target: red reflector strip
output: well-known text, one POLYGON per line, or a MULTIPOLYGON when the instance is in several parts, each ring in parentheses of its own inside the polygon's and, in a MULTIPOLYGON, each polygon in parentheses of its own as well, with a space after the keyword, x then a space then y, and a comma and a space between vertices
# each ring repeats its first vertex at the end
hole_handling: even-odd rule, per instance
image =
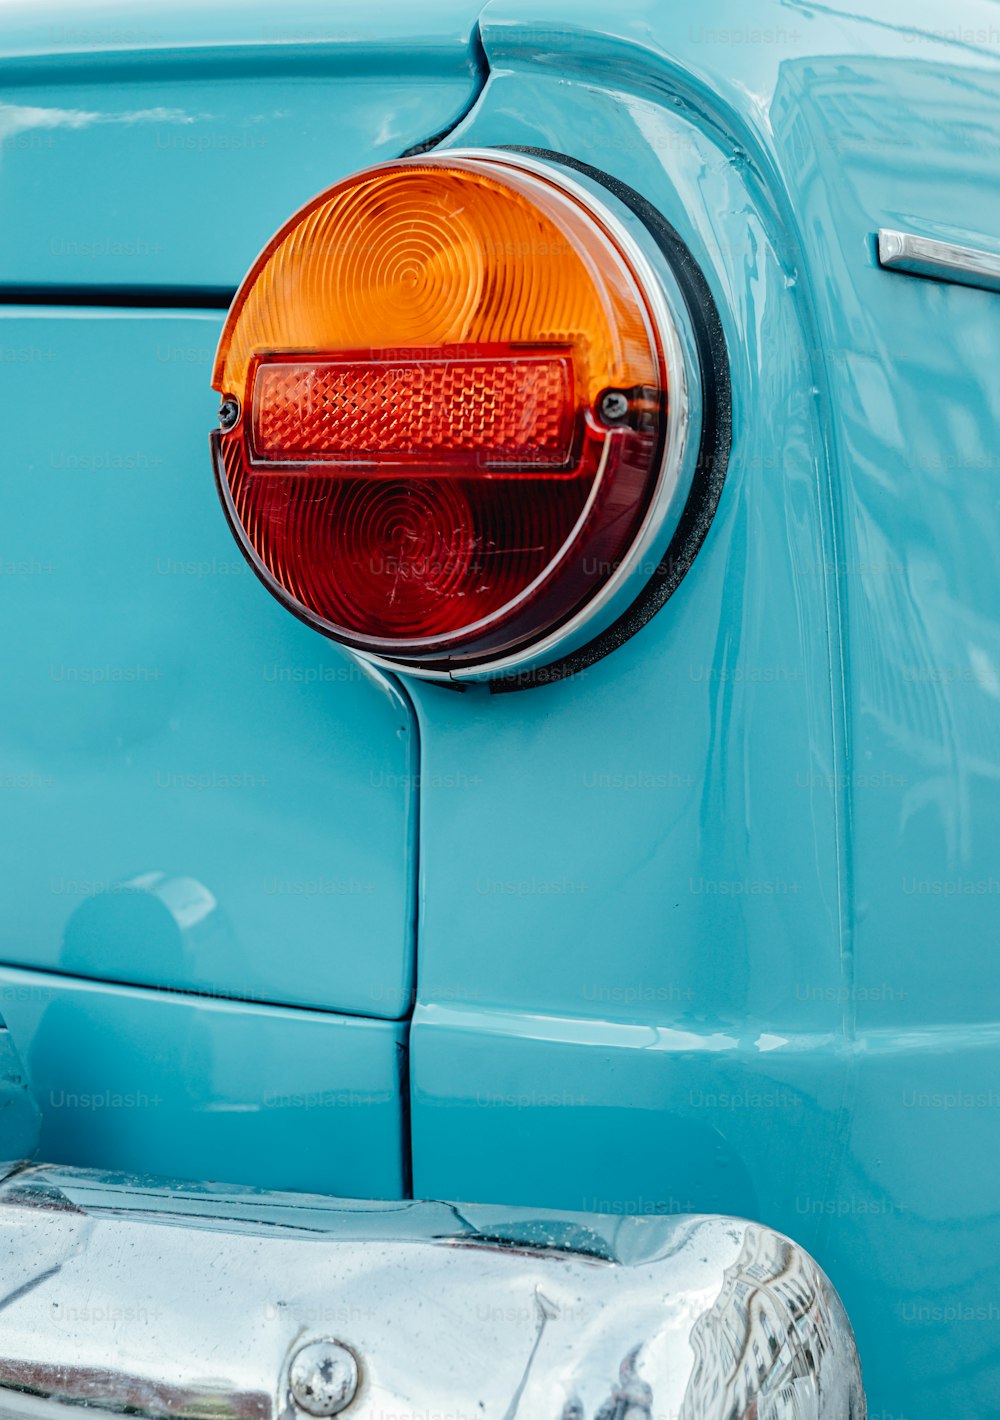
POLYGON ((572 462, 576 417, 572 356, 563 349, 559 354, 512 353, 501 358, 434 357, 418 360, 389 360, 351 356, 312 361, 262 361, 257 368, 253 389, 252 454, 255 462, 352 465, 432 463, 490 468, 564 469, 572 462))

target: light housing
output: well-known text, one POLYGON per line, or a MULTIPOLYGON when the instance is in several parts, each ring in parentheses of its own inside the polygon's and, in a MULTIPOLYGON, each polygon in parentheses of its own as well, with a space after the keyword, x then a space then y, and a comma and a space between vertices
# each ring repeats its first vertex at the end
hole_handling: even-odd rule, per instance
POLYGON ((402 160, 355 174, 307 204, 268 244, 236 295, 220 343, 212 382, 223 397, 222 429, 213 436, 219 491, 234 531, 260 579, 298 616, 364 656, 423 675, 460 678, 507 677, 553 663, 610 625, 660 566, 691 497, 701 419, 700 356, 686 322, 686 306, 655 242, 637 240, 633 215, 562 168, 538 158, 496 150, 469 150, 402 160))

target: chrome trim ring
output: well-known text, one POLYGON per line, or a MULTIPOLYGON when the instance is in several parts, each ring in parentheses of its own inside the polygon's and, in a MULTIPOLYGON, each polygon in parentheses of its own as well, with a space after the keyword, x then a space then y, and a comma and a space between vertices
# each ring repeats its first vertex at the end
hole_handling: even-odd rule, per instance
MULTIPOLYGON (((374 637, 361 646, 346 632, 301 606, 277 581, 249 541, 233 503, 216 434, 212 438, 217 483, 228 522, 253 571, 277 599, 300 620, 322 632, 358 658, 383 669, 443 682, 479 681, 516 675, 558 660, 574 646, 603 631, 614 618, 613 608, 629 587, 637 597, 648 580, 640 569, 658 564, 683 513, 693 480, 699 429, 692 430, 692 390, 698 387, 700 372, 690 342, 681 341, 672 302, 652 264, 630 230, 605 201, 555 163, 510 150, 469 147, 448 149, 401 160, 391 166, 439 166, 484 165, 529 176, 575 203, 615 243, 632 270, 672 380, 657 480, 646 513, 631 547, 609 578, 577 612, 549 633, 499 654, 450 652, 450 643, 461 643, 498 618, 500 613, 436 640, 426 648, 405 648, 393 639, 380 646, 374 637)), ((586 508, 566 541, 536 580, 502 610, 505 616, 549 576, 586 515, 586 508)), ((382 162, 353 176, 386 167, 382 162)), ((232 305, 235 310, 248 276, 232 305)))

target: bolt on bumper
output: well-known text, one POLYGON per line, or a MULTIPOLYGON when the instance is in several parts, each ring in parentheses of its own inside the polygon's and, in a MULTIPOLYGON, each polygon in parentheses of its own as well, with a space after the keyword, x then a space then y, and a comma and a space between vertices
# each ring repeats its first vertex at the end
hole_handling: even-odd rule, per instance
POLYGON ((348 1201, 128 1178, 54 1167, 29 1167, 12 1173, 0 1187, 0 1414, 7 1420, 64 1420, 129 1415, 152 1420, 297 1420, 308 1415, 339 1414, 350 1420, 759 1420, 864 1420, 865 1405, 853 1334, 838 1298, 818 1266, 796 1244, 756 1223, 719 1217, 623 1218, 477 1205, 348 1201))

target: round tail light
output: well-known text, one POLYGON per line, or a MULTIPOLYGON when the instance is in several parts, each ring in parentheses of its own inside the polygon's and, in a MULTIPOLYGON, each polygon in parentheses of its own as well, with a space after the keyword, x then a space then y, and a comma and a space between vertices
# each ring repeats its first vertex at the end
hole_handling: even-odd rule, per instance
POLYGON ((222 395, 221 430, 213 436, 219 488, 233 529, 260 578, 296 615, 360 653, 425 676, 488 677, 556 660, 616 617, 657 565, 681 519, 694 482, 692 444, 701 409, 697 355, 681 335, 662 282, 627 227, 569 175, 543 162, 499 150, 404 159, 354 175, 307 204, 270 242, 239 289, 222 334, 212 382, 222 395))

